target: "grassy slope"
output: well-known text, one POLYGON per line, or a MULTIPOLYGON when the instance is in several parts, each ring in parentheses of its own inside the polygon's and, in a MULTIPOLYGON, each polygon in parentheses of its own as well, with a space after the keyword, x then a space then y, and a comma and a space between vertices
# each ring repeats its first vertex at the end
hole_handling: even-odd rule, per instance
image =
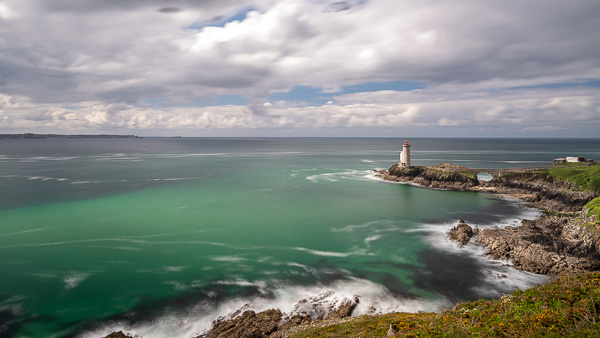
POLYGON ((597 197, 591 201, 586 204, 585 206, 588 210, 587 215, 589 217, 596 214, 596 218, 599 223, 600 221, 600 197, 597 197))
POLYGON ((600 191, 600 164, 595 164, 597 165, 576 167, 572 166, 556 166, 549 169, 550 174, 558 179, 568 181, 577 185, 580 191, 600 191))
POLYGON ((394 328, 397 337, 498 337, 505 336, 528 337, 548 336, 559 337, 571 337, 600 336, 600 273, 591 273, 582 275, 566 277, 559 279, 491 301, 481 300, 457 305, 454 309, 439 313, 394 313, 382 315, 356 317, 349 321, 323 327, 309 328, 292 333, 289 337, 385 337, 390 325, 394 328))

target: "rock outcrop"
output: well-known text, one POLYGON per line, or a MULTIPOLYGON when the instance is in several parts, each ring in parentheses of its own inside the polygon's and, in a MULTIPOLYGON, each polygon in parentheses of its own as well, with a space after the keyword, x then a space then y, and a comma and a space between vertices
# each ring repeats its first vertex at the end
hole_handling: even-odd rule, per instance
POLYGON ((532 272, 544 274, 558 274, 588 272, 600 269, 599 243, 590 237, 581 226, 573 223, 573 217, 544 216, 536 220, 522 220, 522 226, 501 228, 485 229, 480 232, 476 241, 487 249, 487 253, 492 257, 498 259, 510 259, 515 267, 532 272))
POLYGON ((213 324, 212 329, 205 334, 198 337, 213 338, 236 337, 243 338, 264 337, 268 337, 273 333, 279 329, 279 323, 282 317, 281 311, 277 309, 272 309, 257 313, 249 309, 236 318, 226 320, 216 320, 213 324))
POLYGON ((462 219, 461 219, 458 225, 452 228, 448 233, 449 237, 456 242, 462 247, 467 244, 473 235, 479 232, 479 229, 476 228, 475 230, 470 226, 462 219))
POLYGON ((531 181, 519 181, 519 175, 505 177, 501 177, 489 182, 482 182, 481 186, 487 188, 487 191, 502 194, 524 194, 523 200, 527 202, 529 206, 547 211, 560 212, 579 212, 585 204, 597 196, 599 194, 592 192, 586 192, 570 190, 572 188, 568 183, 551 181, 538 178, 534 175, 530 178, 531 181))
POLYGON ((333 319, 339 319, 344 318, 350 316, 355 307, 356 307, 357 303, 352 301, 348 299, 345 299, 337 308, 333 309, 329 309, 331 310, 325 318, 326 320, 333 319))
POLYGON ((246 310, 239 316, 237 312, 228 318, 219 318, 213 322, 213 326, 211 330, 197 337, 198 338, 222 338, 226 337, 257 338, 261 337, 282 338, 289 329, 299 325, 306 325, 318 321, 333 321, 342 319, 350 316, 359 301, 357 296, 354 300, 344 299, 332 303, 328 303, 333 293, 326 293, 307 299, 303 299, 296 304, 291 315, 283 315, 279 309, 272 309, 257 313, 251 310, 246 310))
POLYGON ((475 176, 471 174, 465 174, 458 172, 447 172, 442 170, 445 168, 409 167, 402 167, 395 163, 388 171, 381 171, 377 172, 380 177, 388 181, 403 182, 411 182, 425 187, 429 187, 438 189, 455 190, 467 190, 480 184, 475 176))
POLYGON ((119 332, 114 332, 110 334, 103 338, 134 338, 131 336, 126 334, 121 331, 117 331, 119 332))

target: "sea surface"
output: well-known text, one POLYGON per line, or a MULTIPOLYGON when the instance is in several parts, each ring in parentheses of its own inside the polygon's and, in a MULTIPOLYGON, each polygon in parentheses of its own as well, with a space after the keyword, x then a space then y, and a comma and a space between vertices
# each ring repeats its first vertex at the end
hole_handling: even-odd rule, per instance
MULTIPOLYGON (((446 232, 461 219, 480 227, 515 225, 523 218, 535 218, 540 212, 523 207, 518 201, 496 195, 433 190, 402 184, 379 182, 370 171, 397 163, 404 139, 345 138, 146 138, 120 139, 0 140, 0 337, 98 337, 120 330, 145 337, 192 337, 209 329, 213 320, 239 310, 279 308, 287 314, 309 311, 317 316, 326 312, 327 307, 357 295, 361 299, 353 315, 399 311, 440 311, 460 301, 495 297, 545 281, 546 277, 516 270, 482 255, 484 251, 472 243, 461 249, 447 239, 446 232), (321 307, 305 306, 318 301, 321 307)), ((430 165, 443 161, 478 168, 546 166, 556 157, 579 156, 600 160, 600 139, 436 139, 410 138, 413 165, 430 165)))

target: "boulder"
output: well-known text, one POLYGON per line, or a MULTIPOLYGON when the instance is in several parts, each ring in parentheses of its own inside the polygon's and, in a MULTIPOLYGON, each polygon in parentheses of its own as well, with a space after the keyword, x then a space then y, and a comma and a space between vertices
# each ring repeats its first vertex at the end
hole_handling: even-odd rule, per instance
POLYGON ((200 337, 212 338, 233 337, 247 338, 262 337, 267 337, 279 328, 278 324, 282 317, 281 311, 277 309, 272 309, 257 313, 251 310, 247 310, 237 317, 229 320, 218 320, 214 322, 212 329, 200 337))
POLYGON ((357 303, 351 300, 347 299, 346 299, 336 308, 330 308, 327 317, 324 319, 339 319, 344 318, 350 316, 355 307, 356 307, 357 303))
POLYGON ((470 239, 475 233, 472 227, 465 223, 463 219, 461 219, 458 225, 452 228, 448 233, 449 237, 460 245, 461 248, 468 243, 470 239))
POLYGON ((134 338, 131 336, 126 334, 121 331, 117 331, 119 332, 114 332, 110 334, 103 338, 134 338))

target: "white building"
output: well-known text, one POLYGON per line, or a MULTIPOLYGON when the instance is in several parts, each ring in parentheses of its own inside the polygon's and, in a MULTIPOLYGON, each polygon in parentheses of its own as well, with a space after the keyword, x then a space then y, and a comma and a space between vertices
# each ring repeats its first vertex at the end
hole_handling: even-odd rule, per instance
POLYGON ((400 153, 400 166, 403 167, 409 167, 411 166, 410 153, 410 145, 409 145, 407 140, 406 139, 403 145, 403 149, 400 153))
POLYGON ((566 157, 566 162, 572 163, 585 162, 585 158, 583 157, 566 157))

